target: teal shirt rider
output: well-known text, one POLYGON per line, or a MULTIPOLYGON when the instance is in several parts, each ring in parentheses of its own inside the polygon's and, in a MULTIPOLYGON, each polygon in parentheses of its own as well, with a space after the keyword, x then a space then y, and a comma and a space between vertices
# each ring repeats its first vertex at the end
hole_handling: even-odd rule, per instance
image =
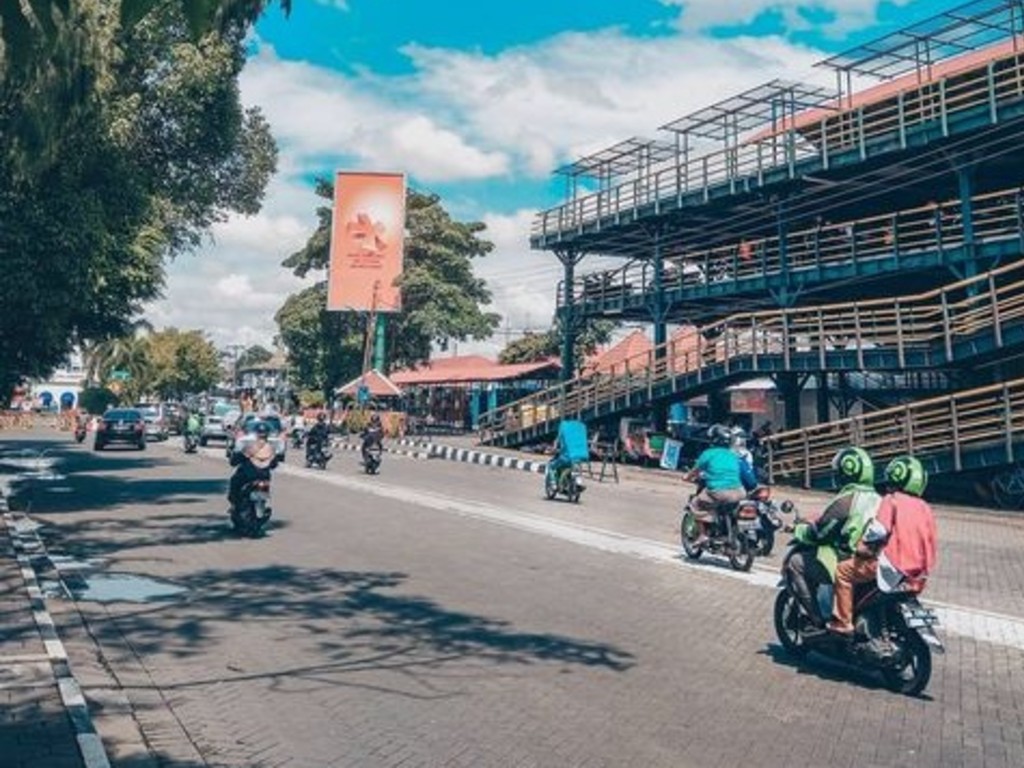
POLYGON ((698 458, 695 468, 700 472, 708 491, 718 491, 742 489, 743 485, 741 477, 740 459, 734 451, 727 447, 712 447, 703 451, 698 458))

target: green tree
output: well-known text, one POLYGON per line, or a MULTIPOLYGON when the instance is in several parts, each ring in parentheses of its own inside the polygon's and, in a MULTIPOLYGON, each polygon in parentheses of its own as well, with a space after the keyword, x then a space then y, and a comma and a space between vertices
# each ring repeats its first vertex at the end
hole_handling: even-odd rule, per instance
POLYGON ((153 334, 147 339, 150 371, 149 389, 163 399, 181 400, 185 395, 203 392, 215 385, 220 376, 219 354, 213 344, 199 330, 185 331, 170 328, 153 334))
POLYGON ((135 401, 149 391, 152 375, 152 368, 147 337, 137 332, 104 341, 92 347, 86 354, 86 368, 88 381, 103 386, 111 386, 115 380, 115 371, 118 377, 116 386, 127 401, 135 401))
MULTIPOLYGON (((536 362, 551 358, 559 358, 562 350, 561 322, 559 319, 549 331, 542 333, 527 333, 522 337, 509 343, 499 354, 499 361, 506 364, 536 362)), ((614 321, 590 319, 584 321, 577 333, 574 346, 574 353, 577 369, 574 373, 579 374, 587 358, 611 340, 611 336, 617 325, 614 321)))
MULTIPOLYGON (((433 343, 444 349, 451 340, 487 339, 499 322, 498 315, 483 310, 492 299, 484 281, 473 275, 472 260, 487 255, 494 245, 480 236, 486 226, 479 222, 460 222, 451 217, 437 196, 411 190, 407 193, 404 273, 399 282, 402 292, 402 312, 389 316, 388 333, 389 360, 393 367, 410 366, 428 359, 433 343)), ((328 389, 361 372, 366 320, 364 315, 326 312, 326 283, 322 282, 290 297, 277 316, 281 339, 288 349, 300 383, 310 389, 328 389)), ((317 181, 317 194, 327 202, 317 209, 318 226, 304 247, 282 263, 300 277, 327 270, 332 216, 333 183, 322 179, 317 181)))
POLYGON ((248 367, 268 362, 273 358, 273 352, 260 345, 253 345, 244 350, 238 359, 237 364, 238 370, 242 370, 248 367))
POLYGON ((149 3, 142 18, 121 28, 105 0, 33 0, 29 2, 0 2, 5 57, 18 58, 20 66, 0 68, 0 152, 0 307, 0 392, 19 375, 43 375, 65 355, 71 343, 117 337, 128 331, 128 320, 161 291, 164 260, 198 245, 209 226, 233 212, 255 213, 276 162, 276 150, 265 121, 257 111, 242 109, 236 80, 245 60, 246 18, 242 5, 252 11, 263 3, 204 3, 207 8, 234 6, 239 15, 221 17, 202 37, 177 0, 149 3))
POLYGON ((520 338, 509 342, 499 354, 498 359, 500 363, 509 364, 527 363, 541 361, 552 357, 556 357, 559 353, 559 341, 557 335, 552 331, 541 333, 535 333, 529 332, 520 338))

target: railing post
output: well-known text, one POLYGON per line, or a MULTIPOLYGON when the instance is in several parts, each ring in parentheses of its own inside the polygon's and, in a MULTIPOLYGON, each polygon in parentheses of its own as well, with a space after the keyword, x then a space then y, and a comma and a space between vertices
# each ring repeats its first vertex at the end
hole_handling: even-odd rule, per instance
POLYGON ((890 231, 892 235, 893 260, 898 268, 900 261, 900 245, 899 222, 899 213, 895 212, 892 216, 890 224, 890 231))
POLYGON ((805 430, 803 433, 803 447, 804 481, 804 488, 811 488, 810 448, 809 445, 809 435, 805 430))
POLYGON ((913 455, 915 450, 914 439, 914 431, 912 425, 912 421, 913 413, 912 406, 908 404, 904 410, 904 437, 906 444, 906 453, 913 455))
POLYGON ((752 361, 752 366, 755 371, 759 370, 759 366, 758 339, 756 318, 751 314, 751 339, 752 361))
POLYGON ((824 322, 823 311, 819 308, 817 312, 818 318, 818 335, 819 361, 822 371, 826 370, 826 356, 825 343, 824 322))
POLYGON ((729 339, 731 332, 731 328, 726 324, 720 338, 722 339, 724 361, 725 371, 727 375, 730 371, 730 363, 731 357, 729 339))
POLYGON ((1005 455, 1007 463, 1013 463, 1014 459, 1013 449, 1012 420, 1012 414, 1009 389, 1008 384, 1004 382, 1002 386, 1003 412, 1004 441, 1006 454, 1005 455))
POLYGON ((941 301, 944 343, 945 349, 946 362, 952 362, 953 356, 949 309, 947 295, 944 289, 941 294, 941 301))
POLYGON ((851 259, 856 271, 857 271, 858 261, 858 253, 857 234, 858 236, 857 221, 852 221, 849 226, 849 234, 851 242, 851 259))
POLYGON ((783 346, 784 368, 788 372, 791 367, 790 335, 789 326, 790 316, 788 311, 784 309, 782 312, 783 325, 783 346))
POLYGON ((896 331, 897 337, 897 343, 898 365, 900 369, 906 368, 906 357, 905 353, 903 328, 901 308, 899 299, 896 299, 895 304, 896 331))
POLYGON ((859 152, 861 160, 865 160, 867 156, 866 147, 866 141, 864 119, 864 109, 863 106, 858 108, 857 113, 858 136, 859 146, 859 152))
POLYGON ((996 93, 994 71, 994 62, 990 61, 987 66, 987 83, 990 121, 994 126, 998 121, 998 111, 996 97, 996 93))
POLYGON ((898 112, 899 139, 901 149, 907 149, 906 119, 905 108, 905 95, 903 91, 899 91, 897 104, 898 112))
POLYGON ((696 367, 697 383, 701 383, 703 378, 703 343, 704 339, 703 334, 698 327, 697 332, 696 347, 697 363, 696 367))
POLYGON ((949 131, 946 90, 947 79, 943 78, 939 83, 940 110, 940 114, 942 133, 943 137, 949 137, 949 131))
POLYGON ((989 274, 988 280, 989 288, 989 297, 990 301, 995 342, 997 348, 1002 348, 1003 344, 1001 323, 998 298, 994 275, 989 274))
POLYGON ((830 161, 829 151, 827 137, 827 118, 821 120, 820 126, 821 132, 821 157, 823 166, 823 170, 828 170, 830 161))
POLYGON ((957 405, 955 396, 949 397, 950 415, 950 419, 953 442, 954 460, 954 470, 959 472, 962 468, 962 464, 959 421, 957 405))
POLYGON ((865 369, 863 355, 862 331, 860 310, 859 305, 854 303, 854 324, 857 347, 857 355, 858 369, 862 371, 865 369))
POLYGON ((709 182, 709 173, 708 169, 709 157, 705 156, 702 162, 702 181, 704 202, 708 202, 710 198, 708 186, 709 182))

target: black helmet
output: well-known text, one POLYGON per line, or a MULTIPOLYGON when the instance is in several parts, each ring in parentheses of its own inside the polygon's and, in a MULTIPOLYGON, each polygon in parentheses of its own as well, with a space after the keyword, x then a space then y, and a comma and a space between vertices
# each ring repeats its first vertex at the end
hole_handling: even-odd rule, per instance
POLYGON ((729 446, 733 435, 732 430, 720 424, 716 424, 709 428, 708 432, 708 436, 712 444, 719 446, 729 446))
POLYGON ((258 421, 254 426, 254 433, 259 437, 267 437, 270 431, 269 427, 266 423, 262 421, 258 421))
POLYGON ((840 488, 849 485, 874 485, 874 466, 870 454, 862 448, 852 446, 843 449, 836 453, 832 461, 832 466, 835 483, 840 488))
POLYGON ((320 412, 317 416, 317 421, 320 423, 324 423, 326 420, 326 414, 322 412, 320 412))

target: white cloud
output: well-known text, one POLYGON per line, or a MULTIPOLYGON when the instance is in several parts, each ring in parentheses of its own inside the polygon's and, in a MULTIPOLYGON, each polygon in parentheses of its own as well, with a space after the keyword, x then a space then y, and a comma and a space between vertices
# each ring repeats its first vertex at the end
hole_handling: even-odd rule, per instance
MULTIPOLYGON (((808 29, 815 25, 811 21, 823 14, 831 19, 823 25, 830 32, 860 28, 876 20, 881 0, 727 0, 661 0, 662 4, 681 7, 680 26, 685 29, 700 30, 728 25, 747 25, 770 13, 778 13, 790 31, 808 29)), ((888 0, 889 5, 907 5, 915 0, 888 0)))

